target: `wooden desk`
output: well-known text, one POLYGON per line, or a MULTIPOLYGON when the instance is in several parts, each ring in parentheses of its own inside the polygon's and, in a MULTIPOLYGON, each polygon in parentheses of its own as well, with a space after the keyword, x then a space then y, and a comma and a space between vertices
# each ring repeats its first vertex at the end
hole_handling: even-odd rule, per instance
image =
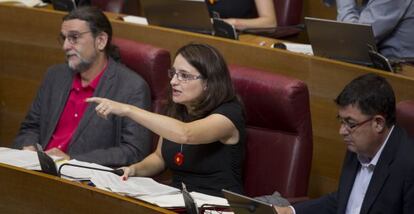
MULTIPOLYGON (((338 133, 339 125, 335 119, 337 112, 333 100, 347 83, 355 77, 368 72, 376 73, 388 79, 393 86, 398 100, 414 99, 414 79, 396 74, 382 72, 377 70, 321 58, 292 53, 282 50, 268 48, 245 42, 235 41, 159 27, 134 25, 117 20, 111 20, 114 31, 114 35, 162 47, 174 54, 178 48, 190 42, 201 42, 210 44, 219 49, 229 64, 236 64, 265 70, 300 79, 307 83, 310 91, 310 96, 314 144, 313 157, 310 185, 310 196, 315 197, 335 190, 336 188, 344 154, 346 149, 338 133)), ((47 67, 53 64, 63 62, 64 57, 56 38, 60 29, 61 19, 64 13, 42 9, 34 9, 0 5, 0 145, 5 146, 10 145, 20 125, 39 86, 47 67)))
POLYGON ((134 213, 138 214, 147 213, 175 213, 159 207, 158 207, 130 198, 124 197, 120 195, 102 190, 75 182, 70 181, 38 172, 31 171, 3 164, 0 164, 0 213, 6 213, 21 214, 26 213, 30 214, 35 213, 57 213, 61 214, 68 213, 93 213, 106 214, 123 213, 121 214, 134 213))

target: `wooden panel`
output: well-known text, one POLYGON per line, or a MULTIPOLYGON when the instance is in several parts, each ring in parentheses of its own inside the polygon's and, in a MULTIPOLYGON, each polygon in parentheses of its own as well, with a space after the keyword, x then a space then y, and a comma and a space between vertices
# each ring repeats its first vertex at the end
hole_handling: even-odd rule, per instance
POLYGON ((0 196, 0 213, 26 214, 39 213, 98 213, 102 214, 125 213, 173 213, 173 212, 133 199, 125 197, 75 182, 69 181, 41 173, 26 170, 2 164, 0 164, 0 196))
POLYGON ((324 5, 323 0, 305 0, 303 1, 304 5, 304 16, 322 18, 335 20, 337 12, 336 11, 336 6, 334 5, 330 7, 324 5))
MULTIPOLYGON (((322 58, 293 53, 282 50, 259 46, 257 42, 263 38, 254 39, 244 36, 245 41, 235 41, 175 30, 149 26, 143 26, 127 23, 117 20, 112 20, 115 36, 134 40, 162 47, 170 51, 173 55, 178 48, 190 42, 201 42, 210 44, 219 49, 229 64, 236 64, 265 70, 300 79, 307 83, 310 90, 310 95, 314 146, 310 188, 310 195, 314 197, 334 190, 339 174, 345 149, 338 133, 338 125, 335 120, 336 110, 333 100, 342 89, 344 85, 357 76, 369 72, 376 73, 388 79, 393 86, 398 100, 414 99, 414 79, 397 74, 387 73, 373 69, 322 58)), ((17 132, 18 125, 23 118, 24 112, 30 104, 46 68, 54 63, 61 62, 63 57, 55 38, 59 31, 61 19, 64 13, 39 9, 31 9, 0 5, 0 77, 1 81, 0 92, 0 145, 9 145, 17 132)))
POLYGON ((0 41, 0 45, 1 49, 0 54, 0 114, 0 145, 6 145, 10 144, 16 133, 25 115, 38 88, 48 66, 61 62, 64 56, 60 49, 50 48, 29 44, 16 43, 15 41, 0 41))

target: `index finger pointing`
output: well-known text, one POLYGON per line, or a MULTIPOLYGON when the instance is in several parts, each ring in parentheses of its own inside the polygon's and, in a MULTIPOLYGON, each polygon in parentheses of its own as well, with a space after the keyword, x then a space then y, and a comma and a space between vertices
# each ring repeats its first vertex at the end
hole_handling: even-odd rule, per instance
POLYGON ((103 100, 103 98, 96 97, 93 97, 85 99, 85 102, 92 103, 90 102, 94 102, 100 104, 103 100))

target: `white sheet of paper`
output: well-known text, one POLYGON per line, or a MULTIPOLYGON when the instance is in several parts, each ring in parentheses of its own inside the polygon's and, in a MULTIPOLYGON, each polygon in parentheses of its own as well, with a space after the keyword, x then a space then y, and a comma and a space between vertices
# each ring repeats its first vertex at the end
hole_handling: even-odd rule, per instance
POLYGON ((43 4, 44 3, 40 0, 0 0, 0 3, 7 2, 15 2, 20 3, 28 7, 32 7, 43 4))
POLYGON ((151 178, 145 177, 129 177, 128 180, 124 181, 118 176, 112 173, 105 172, 93 171, 93 174, 91 180, 96 186, 103 187, 107 188, 114 192, 128 195, 133 197, 141 195, 158 195, 171 194, 179 192, 179 190, 175 188, 159 183, 155 181, 151 178))
POLYGON ((286 49, 293 52, 306 54, 309 55, 313 55, 313 51, 311 45, 307 44, 289 43, 285 42, 284 44, 286 45, 286 49))
MULTIPOLYGON (((3 163, 11 165, 28 169, 35 169, 40 170, 40 165, 37 154, 36 152, 27 150, 20 150, 3 147, 0 147, 0 163, 3 163)), ((63 159, 55 156, 51 156, 54 161, 57 161, 63 159)))
POLYGON ((144 17, 142 17, 129 15, 128 16, 124 16, 123 19, 126 22, 137 24, 146 25, 148 25, 148 22, 146 18, 144 17))
MULTIPOLYGON (((166 208, 179 207, 183 207, 185 206, 183 197, 182 193, 178 193, 174 194, 167 195, 151 196, 152 195, 144 196, 135 197, 139 199, 158 206, 166 208)), ((228 201, 224 198, 213 196, 208 195, 196 192, 192 192, 190 193, 198 207, 200 207, 204 205, 205 204, 211 204, 221 206, 229 206, 228 201)))
POLYGON ((19 167, 27 168, 29 167, 38 166, 39 164, 37 153, 32 151, 24 150, 19 150, 7 148, 2 148, 0 151, 0 162, 3 163, 19 167))

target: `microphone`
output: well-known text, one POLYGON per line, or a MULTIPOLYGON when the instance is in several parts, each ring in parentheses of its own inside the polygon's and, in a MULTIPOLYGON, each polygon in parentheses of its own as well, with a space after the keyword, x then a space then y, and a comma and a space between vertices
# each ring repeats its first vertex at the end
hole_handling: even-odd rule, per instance
POLYGON ((110 170, 98 168, 93 167, 85 166, 74 164, 69 163, 65 163, 61 165, 60 166, 58 170, 58 174, 61 175, 61 170, 63 166, 72 166, 77 167, 90 169, 94 170, 110 172, 115 174, 119 176, 122 176, 124 174, 124 170, 122 169, 116 169, 110 170))

